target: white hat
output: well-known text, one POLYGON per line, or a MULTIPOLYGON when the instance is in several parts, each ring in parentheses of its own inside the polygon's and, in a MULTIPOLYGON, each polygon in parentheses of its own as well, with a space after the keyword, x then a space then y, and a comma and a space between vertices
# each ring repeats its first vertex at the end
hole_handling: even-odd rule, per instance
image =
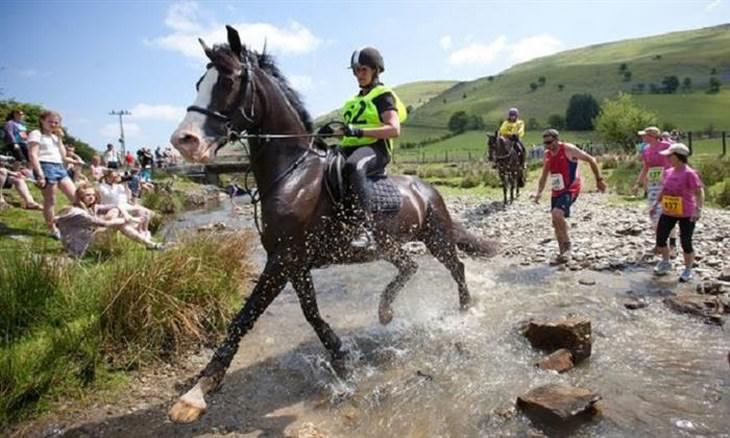
POLYGON ((667 156, 672 154, 676 154, 685 156, 689 156, 690 152, 689 148, 685 145, 681 143, 673 143, 670 147, 663 151, 659 152, 662 155, 667 156))

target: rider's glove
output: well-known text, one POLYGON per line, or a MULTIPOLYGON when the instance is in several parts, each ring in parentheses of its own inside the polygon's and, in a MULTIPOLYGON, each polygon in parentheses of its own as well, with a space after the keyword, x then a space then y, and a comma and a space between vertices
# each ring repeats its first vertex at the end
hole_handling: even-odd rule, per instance
POLYGON ((359 138, 363 136, 363 130, 360 128, 356 127, 351 124, 347 124, 345 130, 344 135, 348 137, 355 137, 359 138))
POLYGON ((518 141, 518 136, 516 135, 512 135, 511 138, 511 140, 515 142, 518 141))

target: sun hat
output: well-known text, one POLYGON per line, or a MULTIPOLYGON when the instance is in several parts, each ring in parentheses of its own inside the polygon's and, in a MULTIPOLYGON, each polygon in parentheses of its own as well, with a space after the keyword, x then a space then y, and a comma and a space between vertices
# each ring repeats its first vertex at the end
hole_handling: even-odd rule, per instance
POLYGON ((659 152, 659 154, 666 156, 673 154, 676 154, 685 156, 689 156, 690 152, 689 148, 685 145, 681 143, 673 143, 670 147, 663 151, 659 152))

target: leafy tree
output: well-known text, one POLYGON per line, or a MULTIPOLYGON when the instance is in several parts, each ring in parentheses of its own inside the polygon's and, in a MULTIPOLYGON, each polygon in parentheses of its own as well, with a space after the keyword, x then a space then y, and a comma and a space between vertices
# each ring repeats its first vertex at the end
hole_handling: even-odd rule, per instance
POLYGON ((531 83, 530 84, 530 88, 532 92, 533 90, 533 93, 536 89, 537 91, 538 85, 538 84, 534 82, 533 82, 531 83))
POLYGON ((465 111, 458 111, 453 113, 448 122, 448 127, 449 131, 456 133, 462 133, 467 130, 470 122, 469 117, 465 111))
POLYGON ((621 63, 619 67, 619 71, 622 73, 626 71, 628 67, 626 63, 621 63))
POLYGON ((678 88, 680 84, 679 80, 677 76, 671 75, 673 76, 666 76, 662 81, 662 87, 664 92, 668 94, 674 94, 678 88))
POLYGON ((561 130, 565 128, 565 117, 559 114, 553 114, 548 117, 547 122, 549 127, 552 128, 556 129, 561 130))
POLYGON ((690 90, 692 87, 692 81, 690 77, 685 77, 683 81, 682 86, 685 91, 690 90))
POLYGON ((607 142, 619 144, 625 152, 634 152, 635 143, 638 139, 637 132, 647 126, 657 125, 658 118, 656 114, 641 107, 636 104, 631 96, 627 94, 620 94, 617 98, 604 100, 601 106, 601 112, 595 120, 595 127, 602 139, 607 142))
POLYGON ((541 76, 538 78, 538 82, 540 86, 544 86, 546 82, 546 80, 545 76, 541 76))
POLYGON ((469 121, 467 125, 467 129, 472 130, 481 130, 485 129, 486 126, 482 117, 482 116, 474 114, 470 114, 472 115, 469 115, 469 121))
POLYGON ((490 76, 487 77, 487 80, 490 82, 494 81, 495 77, 490 75, 490 76))
POLYGON ((557 88, 559 92, 562 91, 563 91, 564 87, 564 85, 563 84, 559 84, 558 83, 557 88))
POLYGON ((447 99, 445 98, 444 97, 442 101, 444 105, 445 104, 447 103, 447 99))
MULTIPOLYGON (((4 123, 6 116, 12 111, 18 109, 23 111, 26 115, 25 120, 29 131, 39 128, 40 122, 40 115, 45 109, 39 105, 28 103, 15 101, 13 98, 6 100, 0 100, 0 123, 4 123)), ((82 140, 77 138, 70 133, 68 127, 63 127, 65 133, 64 144, 73 144, 76 148, 76 153, 86 161, 90 161, 91 157, 97 153, 92 147, 82 140)))
POLYGON ((636 89, 640 94, 644 92, 645 88, 645 84, 643 83, 640 83, 636 84, 636 89))
POLYGON ((717 74, 717 68, 712 68, 710 74, 711 75, 713 76, 717 74))
POLYGON ((467 94, 465 91, 462 96, 463 99, 466 99, 467 98, 467 94))
POLYGON ((659 88, 656 84, 652 83, 650 84, 649 85, 649 90, 650 94, 659 94, 660 90, 659 88))
POLYGON ((655 55, 653 59, 656 60, 660 60, 662 59, 662 55, 655 55))
POLYGON ((626 82, 630 82, 632 78, 632 72, 630 71, 625 71, 623 74, 623 81, 626 82))
POLYGON ((565 118, 565 126, 570 130, 594 130, 593 119, 600 113, 600 106, 596 99, 590 94, 576 94, 570 98, 565 118))
POLYGON ((532 117, 528 119, 528 121, 526 127, 529 130, 536 130, 540 128, 539 122, 538 122, 536 118, 532 117))
POLYGON ((721 81, 714 77, 712 77, 709 82, 709 86, 708 93, 718 93, 720 89, 721 85, 721 81))

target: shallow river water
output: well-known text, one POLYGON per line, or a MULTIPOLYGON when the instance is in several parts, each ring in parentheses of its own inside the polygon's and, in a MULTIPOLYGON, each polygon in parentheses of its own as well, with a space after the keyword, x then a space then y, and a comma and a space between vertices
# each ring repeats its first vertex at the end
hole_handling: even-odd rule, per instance
MULTIPOLYGON (((209 409, 199 422, 192 425, 174 425, 165 420, 166 405, 112 419, 90 429, 106 436, 280 436, 293 433, 308 422, 327 436, 358 437, 432 437, 539 436, 529 420, 513 408, 517 397, 540 384, 562 382, 595 390, 602 396, 600 418, 575 430, 574 436, 730 436, 730 369, 727 359, 730 337, 722 328, 666 309, 661 299, 678 290, 677 282, 657 283, 646 270, 611 273, 561 271, 546 265, 523 266, 509 259, 465 259, 467 279, 475 304, 468 312, 459 312, 456 286, 447 271, 430 256, 418 255, 420 270, 401 292, 394 304, 395 320, 386 328, 376 318, 379 295, 396 270, 385 262, 327 268, 313 272, 321 313, 351 349, 351 376, 344 381, 329 370, 326 353, 303 316, 295 294, 288 286, 243 340, 220 391, 208 397, 209 409), (528 318, 561 317, 570 313, 588 315, 593 323, 593 355, 565 375, 539 370, 533 365, 546 354, 533 349, 517 329, 528 318), (645 297, 649 307, 632 311, 622 306, 628 296, 645 297), (580 285, 579 279, 596 281, 592 286, 580 285)), ((179 229, 221 221, 231 227, 251 226, 248 216, 231 214, 229 204, 221 210, 188 214, 172 228, 179 229)), ((259 250, 258 263, 263 263, 263 253, 259 250)))

